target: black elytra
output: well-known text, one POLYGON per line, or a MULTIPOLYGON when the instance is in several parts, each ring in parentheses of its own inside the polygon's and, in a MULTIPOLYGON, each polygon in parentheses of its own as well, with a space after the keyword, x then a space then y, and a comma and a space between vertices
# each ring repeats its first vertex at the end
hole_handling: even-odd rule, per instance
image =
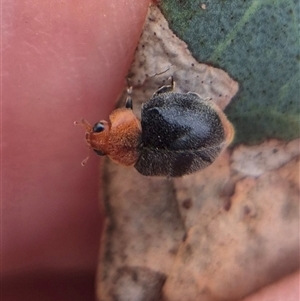
POLYGON ((147 103, 143 104, 141 114, 141 123, 142 129, 141 142, 138 151, 139 154, 138 159, 134 166, 140 173, 146 176, 156 176, 179 177, 196 171, 204 168, 212 163, 220 153, 225 143, 225 134, 223 126, 219 116, 210 101, 201 98, 198 94, 189 92, 189 93, 164 92, 155 94, 147 103))

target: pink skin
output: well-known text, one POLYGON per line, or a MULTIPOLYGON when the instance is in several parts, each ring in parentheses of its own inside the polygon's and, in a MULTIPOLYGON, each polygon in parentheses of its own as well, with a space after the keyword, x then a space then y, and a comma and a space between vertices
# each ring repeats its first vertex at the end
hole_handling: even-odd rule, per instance
POLYGON ((244 299, 243 301, 300 301, 300 276, 298 272, 288 276, 281 280, 269 286, 262 289, 255 294, 244 299))
POLYGON ((80 163, 87 155, 83 128, 74 126, 73 122, 83 117, 92 122, 107 118, 121 90, 136 47, 146 13, 149 0, 127 0, 43 1, 3 0, 2 43, 3 47, 2 88, 2 164, 1 168, 2 200, 1 248, 2 256, 2 301, 27 300, 92 300, 94 293, 93 285, 103 216, 98 206, 98 167, 99 157, 92 155, 84 169, 80 163))

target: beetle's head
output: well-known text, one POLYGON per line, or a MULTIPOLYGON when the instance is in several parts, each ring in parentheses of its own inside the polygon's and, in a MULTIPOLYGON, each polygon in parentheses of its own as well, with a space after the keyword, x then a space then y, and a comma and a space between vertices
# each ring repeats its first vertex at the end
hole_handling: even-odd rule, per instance
MULTIPOLYGON (((84 118, 79 122, 74 123, 84 127, 86 131, 85 139, 89 149, 93 149, 98 155, 102 156, 107 155, 114 161, 125 166, 129 166, 134 165, 138 157, 138 148, 141 138, 141 124, 139 120, 132 111, 132 103, 131 98, 127 99, 125 108, 115 109, 109 116, 109 122, 102 120, 98 122, 92 127, 84 118)), ((88 158, 81 162, 84 166, 88 158)))
MULTIPOLYGON (((107 154, 107 146, 108 140, 110 133, 110 126, 108 122, 103 120, 102 120, 98 122, 93 126, 88 122, 84 119, 83 119, 79 122, 75 122, 76 125, 80 125, 84 127, 86 131, 85 136, 86 142, 89 148, 94 150, 98 155, 103 156, 107 154)), ((88 157, 82 162, 82 166, 83 165, 87 162, 88 157)))

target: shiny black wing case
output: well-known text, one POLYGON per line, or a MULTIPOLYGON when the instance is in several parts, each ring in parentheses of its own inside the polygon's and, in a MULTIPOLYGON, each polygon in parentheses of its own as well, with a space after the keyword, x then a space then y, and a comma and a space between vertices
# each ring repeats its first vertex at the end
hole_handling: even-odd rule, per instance
POLYGON ((225 133, 220 119, 212 104, 207 100, 201 99, 196 93, 170 93, 156 94, 146 103, 142 106, 141 119, 142 132, 141 141, 139 148, 139 157, 134 167, 142 174, 148 176, 158 176, 177 177, 197 171, 204 168, 212 163, 219 154, 223 145, 225 133))

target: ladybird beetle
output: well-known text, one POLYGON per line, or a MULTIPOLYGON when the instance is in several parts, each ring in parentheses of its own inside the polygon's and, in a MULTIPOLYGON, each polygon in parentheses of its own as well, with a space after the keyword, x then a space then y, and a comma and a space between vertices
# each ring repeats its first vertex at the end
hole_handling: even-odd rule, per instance
POLYGON ((154 93, 150 100, 142 105, 141 114, 141 121, 136 117, 132 110, 131 90, 129 89, 125 107, 114 110, 109 117, 109 122, 101 121, 92 126, 84 118, 80 124, 86 128, 86 141, 89 147, 101 156, 106 155, 116 162, 126 166, 134 166, 140 174, 147 176, 157 176, 178 177, 192 173, 204 168, 213 163, 222 150, 232 141, 234 134, 234 129, 221 109, 207 99, 203 99, 197 94, 192 92, 184 93, 173 92, 174 83, 171 78, 171 84, 163 86, 154 93))

